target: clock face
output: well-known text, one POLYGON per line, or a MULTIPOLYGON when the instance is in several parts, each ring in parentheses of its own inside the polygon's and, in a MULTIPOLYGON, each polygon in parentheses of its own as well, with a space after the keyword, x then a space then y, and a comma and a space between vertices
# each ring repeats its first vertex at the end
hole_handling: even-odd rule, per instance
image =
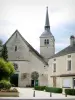
POLYGON ((18 68, 18 66, 15 62, 14 64, 14 69, 17 70, 18 68))

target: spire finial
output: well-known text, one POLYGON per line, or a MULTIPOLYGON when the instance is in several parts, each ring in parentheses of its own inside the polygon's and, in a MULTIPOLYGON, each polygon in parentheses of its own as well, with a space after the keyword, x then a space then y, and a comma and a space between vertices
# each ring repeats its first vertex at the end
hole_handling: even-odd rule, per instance
POLYGON ((48 12, 48 5, 46 8, 46 17, 45 26, 45 30, 46 28, 50 29, 49 19, 48 12))
POLYGON ((48 5, 46 8, 48 9, 48 5))

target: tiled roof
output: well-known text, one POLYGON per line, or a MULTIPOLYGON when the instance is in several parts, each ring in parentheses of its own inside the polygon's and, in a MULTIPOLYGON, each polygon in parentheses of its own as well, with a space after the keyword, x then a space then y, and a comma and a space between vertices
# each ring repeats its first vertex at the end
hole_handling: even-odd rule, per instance
POLYGON ((51 58, 63 56, 68 54, 75 53, 75 45, 71 46, 70 44, 69 46, 65 48, 59 52, 49 58, 51 59, 51 58))

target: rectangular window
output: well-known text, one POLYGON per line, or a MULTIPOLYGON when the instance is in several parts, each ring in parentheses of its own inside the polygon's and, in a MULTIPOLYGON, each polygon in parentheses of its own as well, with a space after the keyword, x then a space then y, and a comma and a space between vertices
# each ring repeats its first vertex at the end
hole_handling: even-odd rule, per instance
POLYGON ((67 70, 70 71, 71 69, 71 60, 68 61, 68 66, 67 70))
POLYGON ((64 88, 68 87, 71 87, 71 79, 69 78, 65 78, 67 79, 63 79, 62 82, 62 87, 66 87, 64 88))
POLYGON ((17 51, 17 46, 15 46, 15 51, 17 51))
POLYGON ((56 72, 56 63, 54 63, 53 68, 53 72, 56 72))
POLYGON ((68 55, 68 58, 71 58, 71 55, 68 55))

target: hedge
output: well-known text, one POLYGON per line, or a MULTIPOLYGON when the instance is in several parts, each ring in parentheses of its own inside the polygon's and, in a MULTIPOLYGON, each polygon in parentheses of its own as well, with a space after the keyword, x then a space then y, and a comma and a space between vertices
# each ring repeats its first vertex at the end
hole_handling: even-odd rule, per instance
POLYGON ((43 91, 44 90, 46 86, 34 86, 35 91, 36 90, 40 90, 43 91))
POLYGON ((75 95, 75 89, 65 89, 65 94, 70 95, 75 95))
POLYGON ((62 88, 58 88, 52 87, 45 87, 45 91, 47 92, 58 93, 62 93, 62 88))

